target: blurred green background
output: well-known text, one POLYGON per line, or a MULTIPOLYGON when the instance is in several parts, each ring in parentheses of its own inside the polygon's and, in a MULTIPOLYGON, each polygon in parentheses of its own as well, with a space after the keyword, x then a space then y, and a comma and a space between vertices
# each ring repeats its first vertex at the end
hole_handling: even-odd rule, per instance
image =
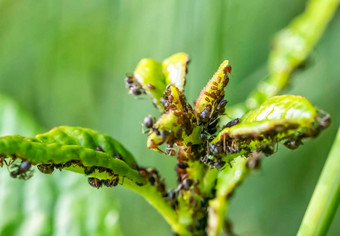
MULTIPOLYGON (((0 92, 13 98, 37 120, 43 131, 59 125, 84 126, 109 134, 122 142, 136 157, 142 165, 158 167, 170 187, 175 186, 174 158, 157 154, 146 149, 146 137, 141 130, 141 123, 147 114, 159 115, 147 98, 139 99, 129 96, 123 80, 126 72, 132 72, 140 58, 147 57, 162 60, 172 54, 181 51, 189 53, 192 59, 187 77, 186 93, 188 100, 192 102, 223 60, 229 59, 233 67, 232 77, 226 91, 226 97, 231 105, 243 101, 259 80, 267 75, 266 62, 274 34, 285 26, 296 16, 303 11, 306 1, 298 0, 260 0, 254 1, 236 0, 176 0, 153 1, 149 0, 47 1, 27 0, 23 1, 1 0, 0 5, 0 92)), ((235 232, 239 235, 295 235, 297 231, 336 133, 340 118, 339 96, 340 82, 340 15, 338 11, 318 44, 307 61, 305 69, 294 73, 289 87, 283 93, 303 95, 315 105, 330 113, 333 121, 331 127, 314 140, 309 140, 295 152, 280 146, 278 153, 265 160, 260 171, 250 176, 237 191, 232 201, 228 215, 234 225, 235 232)), ((119 219, 123 235, 171 235, 170 229, 160 215, 139 196, 121 187, 110 189, 109 197, 104 201, 107 207, 119 208, 119 219)), ((340 215, 339 211, 328 235, 340 235, 340 215)), ((84 212, 88 212, 92 202, 101 201, 98 196, 80 207, 84 212)), ((82 193, 82 197, 99 193, 108 191, 91 189, 82 193)), ((41 197, 46 189, 42 185, 37 187, 41 197)), ((85 186, 87 181, 84 177, 77 185, 85 186)), ((77 223, 76 214, 68 220, 77 223)))

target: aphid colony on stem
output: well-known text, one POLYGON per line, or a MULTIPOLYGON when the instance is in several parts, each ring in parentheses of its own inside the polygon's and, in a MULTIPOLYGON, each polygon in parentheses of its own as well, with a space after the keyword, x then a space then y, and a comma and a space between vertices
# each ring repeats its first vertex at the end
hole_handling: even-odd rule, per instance
MULTIPOLYGON (((228 61, 224 61, 201 92, 193 107, 188 104, 184 95, 185 76, 189 60, 187 54, 178 53, 161 62, 148 59, 141 60, 133 74, 129 74, 125 80, 129 93, 137 96, 144 94, 150 96, 154 105, 162 113, 158 121, 150 115, 144 118, 143 127, 148 134, 147 141, 148 148, 170 156, 176 156, 177 187, 168 191, 165 182, 156 169, 139 166, 132 155, 118 142, 111 137, 91 130, 79 127, 59 127, 30 139, 18 135, 11 137, 0 137, 0 166, 7 165, 12 178, 29 179, 33 172, 31 166, 37 165, 38 170, 46 174, 52 174, 55 169, 66 169, 87 175, 89 185, 95 188, 114 187, 121 184, 138 191, 146 190, 139 187, 144 186, 151 193, 149 201, 162 200, 167 211, 173 209, 185 231, 193 235, 205 235, 211 226, 208 220, 214 219, 214 202, 221 197, 228 199, 234 192, 234 187, 225 193, 221 193, 219 178, 225 174, 234 184, 240 184, 242 175, 250 170, 260 168, 261 154, 269 156, 275 152, 281 140, 287 148, 295 149, 302 144, 302 139, 316 136, 330 124, 329 114, 316 109, 304 98, 298 96, 286 95, 269 98, 258 108, 247 113, 240 118, 233 117, 230 121, 219 128, 221 116, 225 114, 226 101, 224 88, 229 84, 229 75, 232 69, 228 61), (229 177, 230 172, 242 170, 235 181, 229 177), (224 168, 228 163, 230 167, 236 163, 236 169, 224 168), (13 146, 19 147, 15 155, 13 146), (36 160, 33 155, 39 156, 36 160), (243 168, 237 165, 241 163, 243 168), (164 144, 165 148, 160 147, 164 144)), ((231 232, 231 226, 226 222, 226 231, 231 232)))

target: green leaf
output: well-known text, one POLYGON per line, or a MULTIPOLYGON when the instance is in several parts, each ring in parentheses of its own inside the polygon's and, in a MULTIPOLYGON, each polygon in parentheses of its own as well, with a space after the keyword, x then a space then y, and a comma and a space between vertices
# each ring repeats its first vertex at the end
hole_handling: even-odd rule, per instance
POLYGON ((94 149, 92 150, 100 149, 112 157, 118 158, 122 158, 124 162, 133 168, 136 166, 136 161, 130 152, 126 149, 116 140, 108 135, 104 135, 100 133, 90 129, 78 127, 74 127, 60 126, 62 127, 55 128, 48 132, 44 134, 37 135, 35 138, 41 142, 49 144, 58 143, 64 145, 77 145, 85 148, 94 149))
POLYGON ((167 85, 172 84, 176 87, 183 93, 185 82, 185 77, 187 69, 187 65, 189 62, 189 58, 187 54, 183 53, 178 53, 171 56, 166 59, 161 63, 151 59, 145 58, 140 61, 137 66, 131 79, 130 84, 130 88, 141 87, 151 98, 153 103, 160 111, 164 111, 164 106, 161 102, 161 98, 164 97, 164 93, 166 89, 167 85), (131 86, 136 81, 138 85, 131 86))
POLYGON ((164 60, 162 64, 163 72, 165 76, 166 82, 167 85, 171 83, 173 84, 183 93, 186 80, 185 82, 185 76, 187 72, 187 66, 190 61, 189 58, 188 54, 184 53, 178 53, 171 56, 164 60))
POLYGON ((116 141, 89 129, 70 127, 62 127, 54 129, 46 134, 38 135, 34 138, 27 138, 17 135, 0 137, 0 153, 6 157, 17 158, 31 162, 34 165, 40 165, 62 169, 66 169, 80 173, 84 173, 86 168, 93 168, 92 173, 87 173, 92 176, 101 179, 111 179, 117 176, 122 179, 126 178, 139 185, 145 183, 145 179, 140 176, 138 172, 128 165, 134 163, 131 155, 116 141), (116 157, 119 153, 119 158, 116 157))
POLYGON ((144 90, 151 98, 153 103, 162 111, 163 109, 160 99, 162 97, 166 87, 165 77, 162 71, 162 63, 155 61, 151 59, 142 59, 138 64, 134 72, 134 77, 139 84, 144 90))
POLYGON ((275 145, 279 142, 284 140, 286 147, 293 149, 297 148, 302 142, 300 141, 304 138, 317 136, 321 131, 329 125, 330 119, 329 115, 313 107, 309 101, 302 97, 290 95, 271 97, 257 109, 248 113, 242 117, 239 123, 233 126, 224 128, 210 144, 210 153, 218 159, 222 158, 228 161, 232 160, 236 156, 242 154, 246 155, 255 150, 262 152, 267 155, 271 155, 275 150, 275 145))
MULTIPOLYGON (((205 123, 204 121, 206 117, 210 117, 217 109, 219 104, 223 99, 225 94, 224 89, 227 85, 229 81, 228 73, 231 73, 232 68, 231 67, 228 60, 225 60, 219 67, 217 71, 206 85, 201 92, 199 97, 195 103, 195 111, 198 115, 201 122, 205 123)), ((222 110, 217 113, 223 114, 224 110, 224 105, 222 110)))

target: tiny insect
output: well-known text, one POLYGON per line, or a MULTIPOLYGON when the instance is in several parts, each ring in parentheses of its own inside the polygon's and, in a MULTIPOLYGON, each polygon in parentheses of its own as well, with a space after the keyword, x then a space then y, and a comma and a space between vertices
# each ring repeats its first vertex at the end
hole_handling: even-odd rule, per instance
POLYGON ((98 189, 102 186, 102 181, 99 179, 93 177, 89 177, 91 178, 88 178, 88 182, 90 185, 91 186, 98 189))
POLYGON ((116 178, 110 179, 102 180, 102 184, 106 186, 107 187, 114 187, 118 185, 119 181, 119 177, 117 175, 116 178))
POLYGON ((155 88, 155 86, 149 83, 148 82, 147 87, 150 88, 152 90, 156 89, 155 88))
POLYGON ((223 128, 224 129, 225 128, 229 128, 233 126, 234 126, 240 122, 240 118, 237 118, 227 123, 223 128))
POLYGON ((144 122, 143 122, 145 127, 149 129, 150 129, 152 128, 154 124, 154 119, 150 116, 152 115, 148 115, 148 116, 144 118, 144 122))
POLYGON ((38 170, 45 174, 52 174, 54 170, 54 166, 50 164, 41 164, 37 165, 38 170))
POLYGON ((192 185, 193 184, 193 180, 189 179, 184 179, 182 183, 183 184, 183 188, 186 190, 190 190, 189 189, 192 185))
POLYGON ((104 151, 101 146, 97 146, 96 149, 96 151, 104 152, 104 151))
POLYGON ((93 173, 95 170, 95 168, 93 167, 85 167, 84 169, 84 173, 85 175, 89 175, 93 173))

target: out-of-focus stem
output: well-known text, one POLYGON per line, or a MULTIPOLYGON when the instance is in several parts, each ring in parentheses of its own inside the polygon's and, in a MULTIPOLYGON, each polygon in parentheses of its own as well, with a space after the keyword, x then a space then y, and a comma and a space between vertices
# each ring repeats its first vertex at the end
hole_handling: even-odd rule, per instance
POLYGON ((339 129, 336 138, 322 172, 309 204, 298 232, 298 236, 328 235, 326 234, 332 222, 334 216, 338 208, 340 201, 340 127, 339 129))
MULTIPOLYGON (((251 92, 245 103, 238 104, 226 110, 226 113, 233 118, 239 117, 250 110, 258 107, 267 99, 280 93, 287 84, 288 83, 291 72, 306 59, 326 28, 328 23, 336 11, 339 4, 339 0, 310 0, 303 14, 300 15, 291 22, 289 26, 288 26, 277 34, 274 41, 273 48, 270 53, 268 66, 269 68, 269 75, 266 79, 259 83, 255 90, 251 92)), ((222 122, 229 121, 228 116, 222 122)))

